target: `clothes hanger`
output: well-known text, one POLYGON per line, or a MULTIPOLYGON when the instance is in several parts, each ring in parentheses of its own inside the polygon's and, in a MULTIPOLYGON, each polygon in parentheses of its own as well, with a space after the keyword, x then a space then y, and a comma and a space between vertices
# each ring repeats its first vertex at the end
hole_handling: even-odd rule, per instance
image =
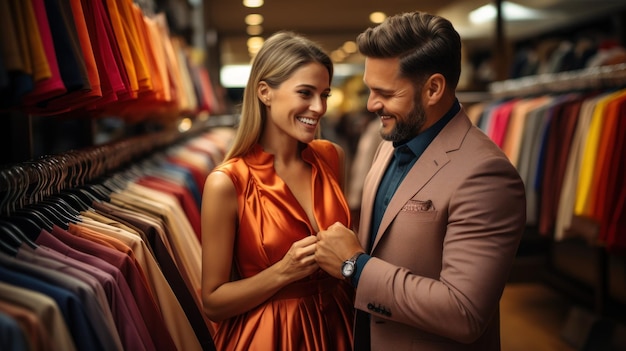
POLYGON ((50 231, 53 229, 54 225, 55 224, 50 221, 37 212, 33 210, 18 209, 5 219, 13 223, 23 231, 32 237, 36 237, 40 232, 43 229, 50 231))
POLYGON ((62 227, 66 227, 69 221, 57 212, 51 207, 40 203, 36 203, 22 209, 22 211, 28 212, 32 211, 37 213, 50 222, 54 225, 57 225, 62 227))
POLYGON ((88 198, 90 202, 97 201, 110 201, 110 196, 111 190, 98 183, 97 178, 100 178, 105 169, 104 158, 98 150, 92 150, 78 155, 80 171, 78 191, 75 193, 84 198, 88 198))
POLYGON ((14 232, 11 228, 5 226, 4 224, 0 223, 0 251, 1 251, 12 256, 17 256, 18 249, 21 245, 22 241, 18 234, 14 232))
POLYGON ((81 156, 77 153, 69 153, 68 156, 71 160, 71 165, 69 168, 70 175, 68 177, 68 187, 61 190, 57 196, 65 200, 71 207, 79 212, 89 209, 94 201, 99 201, 94 196, 83 191, 79 187, 84 184, 84 178, 83 176, 85 173, 82 166, 81 156))
POLYGON ((118 171, 107 177, 102 183, 105 187, 115 192, 119 192, 124 190, 129 182, 132 181, 130 175, 124 170, 119 170, 121 165, 124 163, 124 159, 128 158, 125 151, 119 150, 123 152, 115 154, 115 157, 107 159, 106 161, 116 165, 115 169, 118 169, 118 171))
POLYGON ((112 191, 106 187, 101 184, 95 183, 93 184, 86 184, 78 188, 81 194, 91 199, 91 201, 99 201, 97 202, 104 201, 106 202, 110 201, 110 195, 112 191))
MULTIPOLYGON (((77 169, 74 155, 71 152, 66 155, 54 156, 43 158, 39 160, 26 162, 26 165, 30 171, 26 172, 27 177, 30 179, 28 188, 30 189, 28 199, 29 204, 42 204, 50 207, 47 209, 42 209, 42 212, 46 212, 53 211, 55 216, 60 218, 67 222, 75 222, 79 211, 76 208, 83 210, 89 206, 74 195, 67 195, 65 188, 71 186, 75 180, 77 169)), ((36 205, 31 207, 40 208, 36 205)))
POLYGON ((51 228, 51 225, 57 225, 63 227, 67 227, 67 218, 54 207, 41 203, 45 195, 54 192, 55 183, 58 179, 57 175, 54 171, 53 165, 47 161, 50 159, 43 159, 36 162, 28 162, 24 167, 20 165, 14 168, 18 184, 16 189, 23 189, 18 197, 18 207, 14 212, 14 214, 28 217, 44 228, 51 228))
POLYGON ((93 202, 89 198, 80 196, 76 193, 79 193, 78 189, 64 189, 61 193, 51 196, 52 199, 56 199, 61 202, 66 204, 68 212, 80 212, 86 210, 92 207, 88 203, 93 202))
POLYGON ((99 202, 102 201, 109 201, 109 197, 107 193, 102 189, 98 189, 97 185, 85 185, 77 189, 77 195, 82 195, 84 200, 89 198, 90 203, 95 201, 99 202))
POLYGON ((40 169, 39 176, 40 183, 44 183, 40 179, 46 179, 48 184, 48 196, 41 198, 33 204, 38 205, 43 205, 47 211, 52 212, 55 217, 65 225, 69 223, 76 223, 78 220, 78 211, 74 209, 64 200, 58 195, 63 189, 69 186, 70 182, 69 174, 71 167, 71 157, 67 155, 55 156, 50 158, 51 167, 40 169), (44 178, 44 174, 49 176, 44 178))
POLYGON ((56 209, 60 216, 65 219, 69 223, 76 223, 81 221, 79 217, 80 212, 89 208, 89 204, 85 203, 76 196, 66 191, 68 188, 73 186, 74 179, 70 173, 72 171, 73 167, 71 162, 65 162, 63 167, 57 170, 58 179, 53 193, 42 200, 41 202, 49 205, 56 209))
POLYGON ((52 229, 51 223, 47 221, 39 214, 33 211, 23 210, 22 206, 24 202, 25 186, 25 175, 16 167, 11 167, 0 172, 1 178, 6 187, 7 191, 2 200, 1 207, 3 216, 12 222, 16 223, 21 228, 23 232, 38 233, 43 228, 52 229))
POLYGON ((10 168, 7 168, 0 171, 0 188, 2 191, 3 196, 0 200, 0 213, 4 214, 8 214, 10 210, 10 206, 13 196, 14 188, 12 182, 10 178, 11 177, 10 172, 10 168))
MULTIPOLYGON (((44 200, 29 205, 25 209, 32 209, 38 212, 43 216, 48 219, 55 224, 63 228, 67 228, 70 223, 74 223, 78 222, 78 213, 69 213, 66 209, 62 207, 61 202, 59 202, 63 200, 58 199, 52 202, 53 198, 49 197, 44 200)), ((69 204, 67 207, 70 208, 69 204)))
POLYGON ((5 204, 2 208, 5 221, 9 222, 14 224, 15 228, 25 236, 33 239, 38 236, 42 229, 52 230, 52 224, 38 212, 31 209, 24 209, 23 206, 25 202, 26 186, 26 176, 14 167, 10 170, 3 173, 3 179, 6 180, 10 190, 5 198, 5 204))
POLYGON ((110 190, 110 192, 120 192, 124 190, 126 188, 127 184, 124 180, 120 178, 116 175, 112 175, 112 176, 104 180, 103 180, 102 184, 105 188, 110 190))
MULTIPOLYGON (((31 237, 30 237, 25 233, 16 225, 12 222, 0 218, 0 229, 3 233, 7 235, 10 240, 13 244, 17 245, 16 248, 18 248, 23 242, 32 248, 36 248, 38 246, 31 237)), ((4 240, 5 236, 1 238, 4 240)))
POLYGON ((42 190, 39 187, 39 185, 35 186, 30 195, 26 194, 31 186, 29 174, 22 166, 14 166, 6 174, 12 190, 11 195, 8 200, 8 208, 5 214, 11 217, 10 221, 16 223, 22 230, 39 234, 40 229, 46 229, 51 230, 55 223, 49 217, 50 213, 42 213, 40 210, 28 205, 41 194, 42 190))

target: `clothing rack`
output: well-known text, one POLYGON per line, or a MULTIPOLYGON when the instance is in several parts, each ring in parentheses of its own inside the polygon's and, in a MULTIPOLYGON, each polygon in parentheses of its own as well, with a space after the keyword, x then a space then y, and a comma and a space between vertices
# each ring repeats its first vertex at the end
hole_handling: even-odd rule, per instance
POLYGON ((11 165, 0 170, 0 214, 6 215, 21 207, 39 202, 44 198, 64 190, 85 185, 95 180, 108 176, 166 148, 171 147, 213 127, 234 125, 239 117, 235 115, 212 116, 205 121, 194 123, 190 129, 184 132, 176 130, 168 130, 131 137, 105 144, 77 150, 71 150, 61 154, 49 155, 36 159, 11 165))
POLYGON ((613 65, 593 67, 579 70, 575 70, 555 73, 549 73, 494 82, 489 85, 489 91, 493 98, 499 99, 508 98, 519 96, 530 96, 549 93, 560 93, 585 90, 610 88, 619 87, 626 85, 626 63, 613 65))
MULTIPOLYGON (((553 261, 557 243, 552 239, 547 259, 550 270, 546 275, 548 281, 576 299, 585 300, 591 304, 591 311, 576 307, 572 308, 562 331, 562 337, 579 350, 607 350, 615 327, 615 321, 607 316, 616 314, 612 309, 610 293, 610 258, 606 248, 593 238, 598 234, 599 225, 591 219, 576 217, 568 231, 572 235, 587 238, 586 244, 590 249, 594 264, 593 272, 595 280, 591 287, 591 298, 580 292, 580 284, 574 284, 571 277, 555 269, 553 261)), ((551 94, 563 94, 573 92, 609 90, 626 86, 626 64, 594 67, 571 71, 538 75, 500 81, 490 84, 489 91, 494 100, 505 100, 522 97, 530 97, 551 94)), ((622 319, 617 323, 624 323, 622 319)))
MULTIPOLYGON (((137 302, 136 306, 126 316, 118 313, 125 308, 110 303, 112 323, 107 326, 118 328, 120 340, 124 347, 131 347, 138 337, 149 338, 150 343, 166 340, 159 348, 171 349, 175 342, 177 349, 190 349, 216 350, 211 337, 212 326, 202 313, 198 293, 199 283, 197 275, 200 255, 194 239, 200 240, 200 219, 199 214, 202 180, 222 156, 239 116, 224 115, 196 121, 187 131, 169 130, 131 137, 110 143, 43 157, 11 165, 0 170, 0 250, 4 259, 26 255, 29 246, 33 251, 53 236, 74 233, 79 230, 93 230, 94 216, 112 215, 109 223, 133 223, 156 224, 152 231, 142 227, 141 233, 144 249, 141 261, 145 264, 155 263, 145 277, 150 279, 131 279, 141 276, 139 269, 124 272, 124 278, 129 279, 125 305, 129 308, 137 302), (147 324, 136 327, 137 334, 125 330, 125 325, 138 318, 147 324), (142 192, 147 199, 130 204, 142 192), (156 288, 154 284, 159 284, 170 288, 156 288), (150 208, 132 208, 139 204, 150 208), (158 209, 169 209, 168 214, 158 209), (149 250, 153 255, 145 255, 149 250)), ((124 290, 108 289, 106 295, 117 301, 124 290)), ((108 338, 102 336, 105 331, 97 329, 101 332, 90 339, 97 343, 108 338)), ((79 325, 69 322, 72 336, 77 337, 79 325)), ((84 347, 86 340, 73 339, 84 347)), ((2 276, 14 274, 5 269, 2 276)))
POLYGON ((0 190, 3 195, 0 204, 0 213, 7 215, 16 209, 39 202, 44 198, 57 193, 62 190, 84 185, 133 163, 133 162, 189 136, 176 132, 160 132, 152 134, 134 137, 104 145, 96 146, 79 150, 74 150, 61 154, 44 156, 40 158, 13 165, 0 171, 0 190))

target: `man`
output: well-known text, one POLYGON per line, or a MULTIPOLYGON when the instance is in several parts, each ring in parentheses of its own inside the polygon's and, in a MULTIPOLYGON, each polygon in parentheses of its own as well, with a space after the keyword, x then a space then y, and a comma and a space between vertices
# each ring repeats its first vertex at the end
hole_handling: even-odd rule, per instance
POLYGON ((316 258, 322 268, 335 277, 347 279, 356 289, 355 350, 366 350, 500 350, 499 301, 513 263, 525 223, 525 200, 524 187, 518 174, 501 150, 481 131, 471 123, 454 95, 460 74, 461 38, 447 19, 414 11, 391 17, 380 25, 366 30, 357 39, 360 52, 366 57, 364 81, 370 91, 367 109, 378 114, 381 123, 380 132, 383 138, 365 181, 358 235, 337 223, 318 234, 316 258))

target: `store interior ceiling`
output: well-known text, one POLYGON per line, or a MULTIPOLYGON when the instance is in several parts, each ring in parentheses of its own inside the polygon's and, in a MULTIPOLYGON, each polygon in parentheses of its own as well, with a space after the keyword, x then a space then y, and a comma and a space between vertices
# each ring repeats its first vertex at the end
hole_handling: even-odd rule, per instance
MULTIPOLYGON (((472 11, 495 2, 486 0, 326 0, 303 1, 283 0, 265 0, 261 7, 253 8, 245 8, 241 0, 206 0, 203 5, 205 27, 210 29, 205 35, 205 40, 219 43, 221 65, 248 64, 251 56, 247 47, 247 41, 250 36, 246 31, 245 17, 250 14, 259 14, 263 16, 261 37, 266 37, 279 30, 292 30, 305 35, 321 44, 329 53, 340 48, 347 41, 354 40, 358 34, 366 28, 375 25, 368 19, 371 12, 379 11, 389 15, 416 10, 438 14, 450 19, 466 44, 476 46, 490 46, 495 39, 495 20, 489 20, 476 24, 471 22, 469 16, 472 11)), ((502 2, 501 8, 507 8, 511 3, 525 7, 529 12, 523 13, 515 9, 509 16, 505 11, 503 33, 508 40, 522 40, 553 30, 592 20, 626 8, 626 0, 512 0, 502 2), (520 19, 510 18, 521 14, 527 18, 520 19)), ((359 59, 357 54, 353 60, 359 59)))

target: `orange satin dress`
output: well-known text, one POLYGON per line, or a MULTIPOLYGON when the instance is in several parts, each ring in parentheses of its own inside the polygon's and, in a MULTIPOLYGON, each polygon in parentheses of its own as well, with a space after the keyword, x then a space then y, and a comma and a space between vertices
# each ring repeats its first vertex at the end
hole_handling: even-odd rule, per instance
MULTIPOLYGON (((216 324, 214 340, 218 350, 326 350, 333 351, 352 350, 353 300, 355 291, 343 281, 332 277, 320 269, 312 275, 285 287, 264 303, 245 313, 216 324)), ((234 158, 219 166, 214 170, 226 173, 234 182, 238 195, 239 227, 236 235, 234 265, 237 273, 243 278, 253 276, 282 259, 293 242, 315 233, 305 212, 287 186, 276 173, 273 166, 273 155, 266 153, 258 143, 250 153, 242 158, 234 158)), ((336 149, 329 141, 315 140, 302 150, 301 157, 312 167, 312 187, 315 217, 320 228, 326 228, 338 220, 350 228, 350 211, 338 181, 339 167, 336 149)))

